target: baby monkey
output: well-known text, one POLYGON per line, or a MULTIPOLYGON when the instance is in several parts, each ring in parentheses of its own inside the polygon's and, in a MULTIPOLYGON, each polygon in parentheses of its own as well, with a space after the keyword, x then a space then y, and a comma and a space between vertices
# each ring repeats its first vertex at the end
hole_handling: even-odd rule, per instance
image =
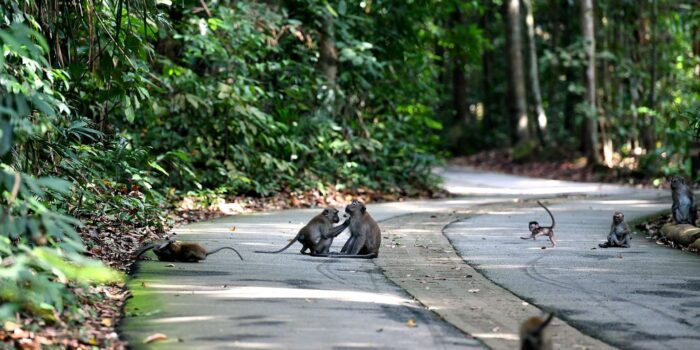
POLYGON ((545 320, 544 318, 538 316, 534 316, 528 319, 524 322, 522 324, 519 331, 520 339, 520 350, 552 350, 552 338, 546 328, 553 318, 553 314, 550 313, 545 320))
POLYGON ((550 217, 552 221, 551 226, 542 226, 536 221, 531 221, 528 226, 531 233, 531 235, 526 237, 519 237, 524 240, 531 239, 535 240, 537 236, 547 236, 552 244, 552 247, 555 247, 557 243, 554 239, 554 234, 555 220, 550 210, 546 207, 538 200, 537 203, 546 210, 550 217))
POLYGON ((145 246, 138 251, 137 250, 136 259, 148 251, 152 249, 159 261, 178 262, 198 262, 206 259, 206 257, 222 250, 227 249, 234 251, 242 261, 243 259, 239 252, 235 249, 231 247, 221 247, 215 250, 209 251, 198 243, 188 243, 172 240, 167 235, 165 238, 165 242, 159 243, 152 243, 145 246))
POLYGON ((613 247, 630 248, 630 230, 627 224, 624 220, 624 214, 621 212, 615 212, 612 219, 612 223, 611 227, 610 232, 605 243, 600 243, 598 247, 605 248, 613 247))

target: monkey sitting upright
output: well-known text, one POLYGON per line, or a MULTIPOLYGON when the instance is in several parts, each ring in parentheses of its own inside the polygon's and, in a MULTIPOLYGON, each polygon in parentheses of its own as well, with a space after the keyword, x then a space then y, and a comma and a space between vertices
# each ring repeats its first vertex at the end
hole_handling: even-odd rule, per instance
POLYGON ((537 203, 546 210, 550 217, 552 221, 551 226, 540 226, 537 221, 531 221, 528 225, 531 235, 527 237, 519 237, 524 240, 531 239, 535 240, 537 236, 547 236, 552 244, 552 248, 556 246, 556 242, 554 239, 554 234, 555 220, 550 210, 546 207, 538 200, 537 203))
POLYGON ((604 248, 617 247, 626 248, 630 248, 630 230, 628 225, 624 220, 624 214, 621 212, 615 212, 613 216, 610 232, 607 238, 607 242, 599 244, 599 247, 604 248))
POLYGON ((376 222, 367 211, 365 206, 361 201, 353 200, 350 204, 346 206, 345 211, 351 216, 343 225, 349 225, 351 235, 342 248, 340 253, 328 254, 321 254, 316 256, 322 256, 342 258, 359 258, 370 259, 378 257, 378 254, 381 242, 381 232, 379 227, 376 222))
POLYGON ((148 251, 152 249, 159 261, 176 262, 198 262, 206 259, 206 257, 222 250, 227 249, 234 251, 242 261, 243 259, 239 252, 235 249, 231 247, 221 247, 212 251, 209 251, 198 243, 188 243, 172 240, 166 235, 164 243, 152 243, 145 246, 138 250, 136 254, 136 259, 148 251))
POLYGON ((672 191, 672 215, 675 224, 685 224, 696 225, 697 216, 697 208, 694 202, 694 196, 690 188, 682 177, 678 176, 671 177, 670 183, 672 191))

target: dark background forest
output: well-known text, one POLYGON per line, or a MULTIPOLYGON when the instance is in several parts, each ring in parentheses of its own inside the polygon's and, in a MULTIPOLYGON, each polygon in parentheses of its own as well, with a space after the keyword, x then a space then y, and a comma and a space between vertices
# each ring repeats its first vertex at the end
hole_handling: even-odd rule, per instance
POLYGON ((563 161, 582 162, 597 172, 650 178, 656 186, 669 174, 700 178, 700 4, 693 0, 495 0, 491 1, 323 0, 247 1, 165 0, 0 0, 0 193, 1 318, 16 319, 19 314, 45 322, 65 321, 66 328, 85 321, 76 314, 76 299, 98 300, 75 292, 86 285, 118 281, 124 277, 91 257, 119 269, 132 247, 171 226, 174 204, 186 197, 207 205, 221 198, 248 197, 373 193, 383 199, 434 195, 440 188, 432 169, 451 157, 506 149, 512 162, 563 161), (110 256, 100 246, 104 234, 127 234, 124 252, 110 256))

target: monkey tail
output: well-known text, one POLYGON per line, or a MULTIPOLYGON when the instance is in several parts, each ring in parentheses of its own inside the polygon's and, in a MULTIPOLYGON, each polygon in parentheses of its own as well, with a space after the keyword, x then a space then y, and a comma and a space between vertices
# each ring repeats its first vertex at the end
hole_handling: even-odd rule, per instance
POLYGON ((548 317, 542 323, 534 333, 537 334, 542 332, 548 325, 551 321, 553 319, 554 315, 553 313, 549 313, 548 317))
POLYGON ((553 215, 549 209, 538 200, 537 203, 546 210, 550 217, 552 221, 551 229, 555 227, 555 219, 553 215))
POLYGON ((227 249, 234 251, 238 256, 241 259, 239 260, 244 260, 238 251, 232 247, 221 247, 214 250, 210 251, 206 254, 208 256, 218 252, 222 250, 227 249))
POLYGON ((255 251, 255 253, 259 253, 274 254, 282 252, 289 248, 292 245, 296 242, 297 242, 299 238, 299 234, 296 235, 298 236, 295 236, 293 240, 292 240, 284 247, 276 251, 255 251))
POLYGON ((369 259, 373 259, 378 257, 378 253, 372 253, 370 254, 355 255, 341 254, 312 254, 312 256, 317 257, 323 257, 342 258, 350 258, 369 259))
POLYGON ((149 250, 154 248, 156 244, 152 243, 148 244, 137 251, 136 254, 135 260, 138 260, 140 256, 147 252, 149 250))

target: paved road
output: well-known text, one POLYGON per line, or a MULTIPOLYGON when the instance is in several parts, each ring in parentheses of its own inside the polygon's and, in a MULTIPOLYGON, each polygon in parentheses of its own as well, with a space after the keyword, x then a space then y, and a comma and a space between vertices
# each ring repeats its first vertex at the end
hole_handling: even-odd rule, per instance
POLYGON ((557 219, 558 248, 542 250, 542 246, 549 247, 548 240, 524 241, 517 238, 527 233, 526 224, 531 220, 550 222, 546 212, 535 204, 506 210, 496 209, 450 225, 444 232, 467 262, 491 280, 526 300, 548 310, 553 310, 568 323, 617 347, 629 349, 698 349, 700 340, 700 258, 694 254, 658 246, 638 236, 633 239, 631 249, 599 249, 596 244, 603 242, 614 211, 623 209, 627 217, 640 217, 665 209, 666 204, 658 204, 654 195, 643 198, 601 198, 589 200, 565 201, 559 204, 554 200, 550 208, 557 219))
MULTIPOLYGON (((187 226, 177 230, 179 239, 199 241, 211 248, 231 244, 240 249, 247 261, 241 262, 225 251, 200 264, 169 264, 157 262, 143 262, 130 285, 135 296, 127 306, 128 316, 123 323, 122 333, 137 349, 148 334, 160 332, 169 336, 168 341, 151 346, 155 348, 212 349, 219 348, 352 349, 373 348, 481 348, 483 344, 460 331, 420 305, 403 290, 386 278, 372 261, 314 259, 299 255, 297 246, 279 255, 252 254, 255 249, 281 247, 317 210, 292 210, 251 215, 241 215, 187 226), (418 327, 408 327, 409 320, 414 320, 418 327)), ((373 205, 368 208, 378 221, 412 213, 442 213, 476 209, 490 203, 501 203, 500 209, 521 205, 520 199, 564 194, 615 195, 616 204, 640 208, 627 215, 657 210, 658 193, 611 186, 531 179, 451 168, 441 171, 451 192, 468 196, 434 201, 418 201, 373 205), (648 199, 647 205, 636 201, 648 199)), ((490 278, 503 285, 479 258, 491 254, 493 262, 511 258, 492 250, 476 253, 468 243, 477 232, 471 224, 479 216, 449 227, 448 234, 463 257, 476 265, 490 278)), ((511 239, 502 246, 513 249, 508 255, 542 255, 565 254, 576 239, 562 231, 562 247, 555 250, 521 249, 534 243, 511 239)), ((499 228, 508 229, 511 237, 519 228, 520 217, 508 217, 508 212, 494 211, 486 216, 503 218, 493 234, 504 235, 499 228)), ((547 300, 570 297, 566 293, 544 298, 542 287, 516 292, 519 296, 548 308, 547 300)), ((663 259, 683 254, 677 251, 658 247, 649 247, 649 255, 663 259)), ((593 313, 612 329, 621 322, 618 313, 610 317, 593 313)), ((590 221, 590 231, 606 230, 607 219, 590 221)), ((607 337, 603 329, 582 327, 586 332, 607 337)), ((543 213, 533 210, 522 213, 544 221, 543 213)), ((485 249, 495 244, 479 239, 477 247, 485 249)), ((334 246, 339 247, 347 236, 343 233, 334 246)), ((595 276, 600 283, 607 284, 616 282, 595 276)), ((578 196, 566 198, 567 202, 578 203, 578 196)), ((596 207, 605 203, 592 200, 589 205, 596 207)), ((643 295, 654 301, 652 292, 643 295)), ((626 321, 637 331, 635 322, 626 321)), ((548 285, 543 291, 556 290, 548 285)), ((580 245, 592 244, 581 239, 580 245)), ((562 227, 568 224, 562 216, 562 227)), ((560 265, 553 268, 567 270, 560 265)))

